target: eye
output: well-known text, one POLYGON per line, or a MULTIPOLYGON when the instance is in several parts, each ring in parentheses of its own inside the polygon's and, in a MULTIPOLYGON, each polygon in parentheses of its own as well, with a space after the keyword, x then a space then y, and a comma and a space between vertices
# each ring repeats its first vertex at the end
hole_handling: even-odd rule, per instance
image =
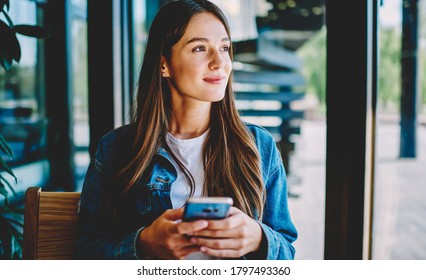
POLYGON ((222 47, 221 50, 221 51, 225 52, 229 52, 230 48, 230 46, 226 45, 222 47))
POLYGON ((206 50, 207 49, 203 46, 198 46, 194 48, 191 50, 194 52, 202 52, 206 50))

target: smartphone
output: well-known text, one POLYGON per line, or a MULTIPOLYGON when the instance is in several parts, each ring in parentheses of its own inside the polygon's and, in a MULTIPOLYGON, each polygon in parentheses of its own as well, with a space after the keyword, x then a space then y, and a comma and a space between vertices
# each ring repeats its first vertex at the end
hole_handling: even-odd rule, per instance
POLYGON ((228 214, 230 208, 233 203, 232 198, 228 197, 193 197, 189 198, 185 207, 182 221, 191 221, 203 219, 212 220, 216 220, 225 218, 228 214))

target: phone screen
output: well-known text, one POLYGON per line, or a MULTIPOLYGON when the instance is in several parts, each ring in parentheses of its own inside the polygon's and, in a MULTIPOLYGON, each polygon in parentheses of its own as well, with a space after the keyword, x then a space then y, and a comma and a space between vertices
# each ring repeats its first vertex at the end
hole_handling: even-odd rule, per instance
POLYGON ((216 220, 225 218, 228 214, 230 208, 232 204, 232 199, 227 197, 205 197, 201 198, 193 198, 189 199, 185 207, 183 218, 183 221, 192 221, 202 219, 212 219, 216 220))

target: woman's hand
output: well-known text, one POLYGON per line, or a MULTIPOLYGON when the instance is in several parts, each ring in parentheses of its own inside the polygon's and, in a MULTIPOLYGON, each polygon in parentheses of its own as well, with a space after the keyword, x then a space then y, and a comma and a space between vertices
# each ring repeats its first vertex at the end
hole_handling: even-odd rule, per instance
POLYGON ((194 231, 190 240, 195 245, 199 246, 201 251, 211 256, 223 258, 235 258, 240 257, 250 252, 258 251, 262 240, 262 230, 259 224, 240 210, 234 207, 232 207, 230 211, 230 215, 226 218, 222 220, 209 220, 206 228, 198 231, 194 231))
POLYGON ((202 230, 208 226, 208 222, 204 220, 200 220, 191 222, 178 222, 182 217, 183 209, 171 209, 166 211, 160 216, 148 227, 141 231, 139 235, 139 250, 146 259, 184 259, 188 254, 200 251, 200 247, 190 242, 188 235, 191 235, 193 232, 202 230))

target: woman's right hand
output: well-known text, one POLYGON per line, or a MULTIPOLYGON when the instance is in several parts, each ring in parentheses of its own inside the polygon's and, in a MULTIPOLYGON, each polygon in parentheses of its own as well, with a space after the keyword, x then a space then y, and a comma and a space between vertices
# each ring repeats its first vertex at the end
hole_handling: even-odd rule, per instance
POLYGON ((200 220, 191 222, 177 222, 182 218, 183 212, 183 208, 179 209, 171 209, 167 210, 160 216, 149 226, 141 231, 138 238, 138 250, 145 259, 183 259, 191 253, 200 251, 200 247, 193 244, 187 236, 192 234, 193 232, 201 230, 208 226, 208 222, 204 220, 200 220))

